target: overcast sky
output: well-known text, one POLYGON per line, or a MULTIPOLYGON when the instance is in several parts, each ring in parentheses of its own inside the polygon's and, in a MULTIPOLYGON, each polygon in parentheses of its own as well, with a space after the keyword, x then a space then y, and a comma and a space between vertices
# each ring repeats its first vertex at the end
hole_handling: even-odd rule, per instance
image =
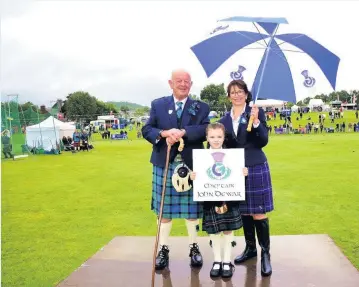
MULTIPOLYGON (((219 72, 208 79, 190 47, 205 39, 218 24, 217 20, 232 16, 286 17, 290 25, 280 26, 279 32, 297 32, 306 34, 330 50, 341 58, 337 80, 337 90, 346 89, 359 89, 359 79, 357 71, 359 65, 357 12, 359 8, 359 1, 317 1, 277 1, 249 1, 197 1, 156 1, 35 1, 1 0, 1 90, 2 100, 6 99, 6 94, 18 94, 21 102, 29 101, 49 106, 51 102, 59 98, 64 99, 69 93, 79 90, 83 90, 103 101, 129 101, 147 105, 155 98, 170 95, 170 90, 167 82, 172 69, 183 67, 190 71, 194 82, 192 93, 199 95, 202 88, 209 83, 229 83, 228 73, 219 72)), ((314 93, 327 92, 329 87, 317 85, 314 93)), ((310 70, 319 80, 322 76, 314 68, 310 70)), ((252 63, 257 59, 248 58, 252 63)))

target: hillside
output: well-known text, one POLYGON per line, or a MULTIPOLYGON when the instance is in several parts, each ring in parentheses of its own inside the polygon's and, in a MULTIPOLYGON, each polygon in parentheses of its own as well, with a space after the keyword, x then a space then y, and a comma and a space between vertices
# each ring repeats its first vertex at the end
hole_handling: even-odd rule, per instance
POLYGON ((113 102, 111 101, 106 103, 111 103, 118 107, 119 109, 122 106, 128 106, 130 110, 134 110, 136 109, 145 107, 145 106, 134 103, 121 101, 122 102, 113 102))

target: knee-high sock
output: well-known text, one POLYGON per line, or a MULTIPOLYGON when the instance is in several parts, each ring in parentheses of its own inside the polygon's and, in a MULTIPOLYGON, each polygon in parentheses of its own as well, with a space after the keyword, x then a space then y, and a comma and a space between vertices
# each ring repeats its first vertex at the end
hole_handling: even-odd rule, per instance
POLYGON ((185 221, 188 233, 189 239, 189 244, 197 243, 197 227, 199 224, 199 220, 188 220, 186 219, 185 221))
MULTIPOLYGON (((212 243, 212 247, 214 256, 214 262, 222 262, 221 255, 221 234, 219 233, 215 234, 210 234, 209 236, 212 243)), ((214 269, 219 269, 220 267, 219 263, 218 266, 215 266, 214 269), (219 268, 216 268, 217 267, 219 268)))
POLYGON ((229 234, 224 234, 224 247, 223 262, 225 263, 229 263, 231 262, 232 246, 232 242, 234 238, 234 233, 232 232, 229 234))
POLYGON ((163 245, 167 245, 168 247, 168 242, 171 229, 172 225, 172 220, 169 222, 162 222, 160 228, 159 244, 162 246, 163 245))

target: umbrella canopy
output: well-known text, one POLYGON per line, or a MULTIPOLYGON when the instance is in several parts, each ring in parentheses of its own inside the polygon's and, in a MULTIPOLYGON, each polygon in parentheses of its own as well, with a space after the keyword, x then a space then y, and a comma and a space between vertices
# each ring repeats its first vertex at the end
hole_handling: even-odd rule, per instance
MULTIPOLYGON (((318 66, 326 81, 328 81, 332 89, 335 89, 338 66, 340 61, 339 57, 311 38, 304 34, 294 33, 277 34, 279 25, 288 23, 285 18, 276 18, 246 17, 237 16, 218 21, 227 23, 226 25, 222 25, 213 30, 211 37, 191 47, 191 49, 196 56, 203 68, 207 76, 210 77, 230 58, 239 51, 247 49, 256 49, 261 51, 257 59, 255 75, 252 81, 252 92, 254 99, 263 98, 283 100, 293 102, 297 102, 298 98, 298 90, 296 93, 296 86, 301 85, 306 88, 310 88, 316 85, 316 79, 312 77, 310 71, 304 67, 292 74, 292 66, 289 60, 288 53, 300 53, 308 58, 318 66), (235 22, 251 22, 257 31, 249 31, 236 29, 229 31, 230 25, 235 22), (253 47, 254 43, 258 47, 253 47)), ((246 65, 237 64, 238 70, 234 70, 234 65, 232 65, 232 71, 227 73, 233 79, 240 79, 244 71, 249 69, 248 64, 253 70, 254 60, 246 65)), ((241 62, 246 61, 243 56, 241 62)), ((303 63, 302 59, 299 62, 303 63)))

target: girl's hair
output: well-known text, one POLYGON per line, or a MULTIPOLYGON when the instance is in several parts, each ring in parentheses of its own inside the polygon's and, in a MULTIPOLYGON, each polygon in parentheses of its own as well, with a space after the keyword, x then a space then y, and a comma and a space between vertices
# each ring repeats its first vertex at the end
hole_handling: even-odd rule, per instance
POLYGON ((252 100, 252 95, 250 91, 248 89, 247 85, 244 81, 240 80, 232 80, 229 84, 227 88, 227 96, 230 97, 230 92, 232 87, 236 86, 244 91, 247 95, 246 104, 249 104, 252 100))
POLYGON ((222 133, 225 134, 225 128, 223 124, 218 122, 214 123, 212 123, 208 124, 208 125, 206 129, 206 135, 208 135, 208 132, 209 130, 220 129, 224 132, 222 133))

